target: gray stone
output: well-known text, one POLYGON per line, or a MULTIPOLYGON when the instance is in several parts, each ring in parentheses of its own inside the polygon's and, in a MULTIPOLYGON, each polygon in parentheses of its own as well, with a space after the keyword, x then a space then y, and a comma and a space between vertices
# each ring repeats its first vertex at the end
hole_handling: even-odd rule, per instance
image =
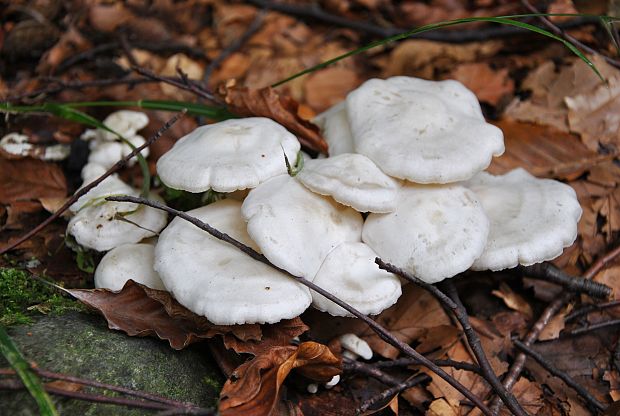
MULTIPOLYGON (((41 369, 80 377, 151 393, 179 401, 190 402, 203 407, 214 407, 223 380, 215 364, 209 358, 207 348, 199 344, 181 351, 172 350, 167 342, 151 338, 130 337, 121 332, 108 329, 104 320, 100 316, 73 312, 60 316, 46 316, 31 325, 20 326, 9 329, 9 334, 29 361, 34 361, 41 369)), ((153 415, 153 411, 110 405, 106 405, 52 396, 59 412, 62 416, 85 415, 153 415)), ((38 409, 33 399, 25 392, 0 392, 0 415, 38 415, 38 409)), ((9 366, 0 355, 0 368, 9 366)), ((95 392, 89 389, 82 389, 86 392, 95 392)))

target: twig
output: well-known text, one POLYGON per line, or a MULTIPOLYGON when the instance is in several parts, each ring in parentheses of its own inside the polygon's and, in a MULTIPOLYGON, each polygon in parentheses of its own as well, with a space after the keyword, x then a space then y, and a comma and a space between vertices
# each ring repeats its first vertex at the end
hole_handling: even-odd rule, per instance
POLYGON ((449 279, 443 281, 448 293, 447 295, 433 285, 426 283, 400 268, 388 263, 386 263, 377 257, 374 262, 382 269, 402 277, 425 289, 434 295, 438 300, 442 304, 451 310, 461 325, 466 336, 468 342, 481 368, 484 379, 488 382, 502 400, 515 415, 520 416, 525 416, 527 413, 518 402, 514 395, 507 390, 502 384, 498 377, 494 372, 482 347, 481 342, 476 332, 471 326, 465 307, 461 302, 455 287, 449 279))
POLYGON ((190 92, 201 98, 214 102, 221 103, 214 95, 203 87, 203 86, 196 82, 187 78, 161 76, 145 68, 137 66, 133 66, 132 69, 138 73, 148 78, 162 82, 190 92))
POLYGON ((566 315, 565 320, 567 322, 575 319, 591 312, 597 311, 601 311, 607 309, 615 307, 620 306, 620 299, 600 304, 588 304, 579 309, 576 310, 566 315))
MULTIPOLYGON (((561 308, 573 298, 574 294, 570 292, 563 291, 563 293, 546 307, 544 311, 523 340, 523 344, 529 347, 536 341, 541 333, 553 316, 557 314, 561 308)), ((510 391, 519 377, 526 361, 526 356, 523 352, 519 352, 503 381, 504 386, 510 391)), ((620 255, 620 245, 600 258, 586 270, 583 276, 586 279, 591 279, 610 262, 620 255)), ((491 405, 491 408, 494 415, 498 413, 501 407, 501 403, 496 396, 491 405)))
POLYGON ((462 394, 473 403, 486 415, 492 414, 484 402, 465 387, 457 380, 407 344, 397 338, 385 328, 353 307, 322 288, 300 276, 296 276, 270 262, 264 255, 238 241, 226 234, 215 229, 209 225, 192 216, 164 205, 158 202, 138 197, 126 196, 114 196, 105 198, 109 201, 128 202, 146 205, 158 209, 163 210, 174 216, 180 217, 217 238, 234 246, 252 258, 273 268, 293 278, 301 284, 325 297, 361 320, 365 323, 383 340, 409 356, 418 360, 422 366, 426 367, 435 373, 462 394))
POLYGON ((400 384, 402 382, 400 380, 386 373, 380 369, 373 365, 346 358, 343 358, 343 369, 344 371, 360 373, 371 377, 389 386, 395 386, 400 384))
POLYGON ((566 373, 556 368, 550 363, 540 354, 518 340, 514 340, 514 343, 517 348, 532 358, 552 375, 559 378, 567 385, 573 389, 591 406, 600 411, 604 411, 606 407, 585 389, 581 386, 566 373))
MULTIPOLYGON (((581 49, 590 54, 601 56, 607 63, 617 68, 620 68, 620 62, 614 59, 604 55, 584 44, 563 30, 544 16, 538 16, 538 19, 553 33, 563 38, 574 46, 581 49)), ((533 13, 539 13, 541 12, 527 0, 521 0, 521 2, 527 9, 533 13)))
MULTIPOLYGON (((327 24, 352 29, 376 37, 385 38, 404 33, 405 29, 393 27, 384 27, 361 21, 351 20, 325 11, 315 4, 304 6, 287 3, 262 0, 248 0, 246 1, 258 7, 276 11, 304 19, 315 19, 327 24)), ((494 38, 503 38, 530 33, 525 29, 512 26, 491 26, 469 30, 456 30, 427 32, 414 35, 414 38, 453 43, 463 43, 488 40, 494 38)), ((597 23, 599 19, 591 17, 579 17, 562 23, 559 27, 566 29, 597 23)))
POLYGON ((216 411, 208 409, 190 409, 186 408, 184 409, 174 409, 166 410, 156 413, 155 416, 182 416, 186 415, 197 416, 213 416, 218 415, 216 411))
POLYGON ((550 263, 546 262, 528 266, 519 266, 520 271, 529 277, 543 280, 563 286, 570 291, 584 293, 597 298, 608 298, 612 293, 612 289, 608 286, 592 280, 579 277, 575 277, 567 274, 550 263))
MULTIPOLYGON (((435 364, 441 367, 450 367, 454 368, 458 370, 463 370, 477 373, 482 375, 482 371, 479 366, 471 363, 451 360, 449 359, 435 359, 437 360, 432 360, 435 364)), ((371 364, 378 368, 383 368, 398 367, 414 365, 419 365, 419 362, 417 360, 409 358, 401 358, 393 360, 385 361, 381 361, 371 364)))
POLYGON ((214 70, 218 68, 221 63, 232 54, 237 51, 261 28, 266 12, 263 10, 259 11, 254 19, 245 32, 238 38, 234 40, 231 44, 221 51, 221 53, 209 64, 204 73, 203 80, 206 84, 211 77, 214 70))
MULTIPOLYGON (((162 403, 153 402, 117 397, 112 397, 103 395, 71 391, 47 385, 43 385, 46 392, 57 395, 90 402, 111 404, 132 407, 156 410, 170 410, 170 406, 162 403)), ((0 389, 15 390, 20 390, 25 388, 20 379, 0 379, 0 389)))
POLYGON ((571 330, 567 334, 571 336, 579 335, 596 330, 620 325, 620 319, 615 319, 593 324, 588 325, 571 330))
MULTIPOLYGON (((140 398, 168 405, 169 407, 190 408, 199 408, 195 405, 190 403, 184 403, 149 393, 130 389, 120 386, 103 383, 96 381, 44 370, 32 367, 30 369, 40 376, 46 378, 65 381, 91 387, 100 388, 140 398)), ((5 375, 14 375, 15 371, 11 369, 0 369, 0 374, 5 375)))
POLYGON ((157 140, 181 118, 187 112, 183 111, 174 116, 169 120, 152 136, 142 145, 136 148, 130 153, 116 163, 101 176, 85 186, 81 188, 70 198, 53 214, 34 228, 15 241, 0 249, 0 256, 15 248, 35 235, 52 222, 58 218, 74 203, 80 198, 108 177, 123 168, 129 160, 145 148, 149 146, 157 140))
POLYGON ((363 414, 375 405, 375 404, 383 402, 392 397, 402 392, 419 384, 430 382, 431 380, 430 376, 424 374, 420 374, 409 379, 391 388, 386 390, 375 396, 363 402, 357 410, 357 414, 363 414))

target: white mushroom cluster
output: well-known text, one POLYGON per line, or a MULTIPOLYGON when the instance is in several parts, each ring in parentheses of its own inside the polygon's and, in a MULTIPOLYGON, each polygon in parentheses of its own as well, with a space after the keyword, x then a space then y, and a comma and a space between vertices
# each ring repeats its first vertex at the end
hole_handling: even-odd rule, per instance
MULTIPOLYGON (((376 267, 377 256, 432 284, 471 268, 496 270, 550 260, 575 240, 581 210, 572 188, 556 181, 536 179, 521 169, 496 177, 482 171, 504 151, 502 131, 485 121, 479 104, 473 93, 456 81, 435 82, 405 77, 396 77, 385 80, 371 79, 347 96, 346 100, 315 118, 331 148, 331 157, 306 160, 303 169, 293 177, 284 160, 295 161, 301 148, 296 138, 283 127, 268 118, 233 119, 199 128, 181 139, 157 163, 160 180, 170 188, 194 192, 214 191, 232 193, 249 189, 244 200, 224 199, 188 213, 260 252, 275 265, 291 274, 306 278, 366 314, 377 314, 395 303, 401 294, 401 282, 397 277, 376 267)), ((182 305, 218 324, 271 323, 298 315, 311 305, 336 316, 349 316, 348 312, 281 273, 257 261, 177 217, 161 234, 154 250, 154 268, 164 285, 182 305)), ((91 191, 96 198, 115 193, 132 193, 112 179, 91 191)))

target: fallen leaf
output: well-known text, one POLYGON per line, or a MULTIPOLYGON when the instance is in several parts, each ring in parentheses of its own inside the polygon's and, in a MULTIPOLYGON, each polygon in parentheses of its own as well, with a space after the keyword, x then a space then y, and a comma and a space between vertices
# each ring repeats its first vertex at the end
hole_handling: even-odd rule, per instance
POLYGON ((224 335, 223 340, 226 348, 231 349, 238 353, 248 353, 256 356, 264 354, 269 350, 277 346, 285 346, 290 344, 291 340, 305 332, 309 329, 307 325, 303 323, 301 319, 298 317, 292 319, 284 320, 274 324, 261 325, 262 337, 258 340, 254 339, 242 340, 231 334, 224 335))
POLYGON ((298 136, 300 143, 311 150, 326 154, 328 149, 327 144, 320 134, 317 126, 301 118, 298 113, 299 103, 287 96, 282 96, 269 87, 256 90, 254 89, 236 87, 234 81, 220 88, 219 92, 232 112, 241 116, 259 116, 271 118, 285 127, 290 131, 298 136))
POLYGON ((530 381, 524 377, 521 377, 513 387, 512 391, 518 401, 527 413, 535 416, 543 406, 544 403, 543 398, 543 391, 540 384, 530 381))
POLYGON ((566 311, 558 314, 551 318, 547 324, 540 333, 539 338, 538 336, 539 341, 547 341, 552 340, 558 338, 561 332, 565 327, 565 321, 566 311))
POLYGON ((428 410, 428 414, 434 416, 458 416, 459 414, 444 398, 440 398, 433 401, 430 405, 428 410))
POLYGON ((67 186, 65 177, 59 165, 32 159, 8 160, 0 157, 0 203, 5 204, 10 204, 17 201, 37 200, 41 198, 65 197, 67 193, 67 186))
POLYGON ((603 380, 607 381, 609 384, 609 394, 614 402, 620 401, 620 376, 617 371, 605 371, 603 376, 603 380))
POLYGON ((341 364, 339 359, 333 355, 327 346, 313 342, 305 342, 297 346, 277 347, 273 348, 238 367, 224 385, 220 395, 219 413, 223 416, 239 415, 248 416, 268 415, 277 404, 282 384, 292 370, 296 369, 303 375, 314 380, 325 382, 341 372, 341 364))
POLYGON ((70 392, 76 392, 81 390, 84 386, 80 384, 62 380, 55 380, 44 384, 47 387, 53 387, 57 389, 59 389, 70 392))
POLYGON ((462 83, 473 92, 474 92, 479 100, 490 104, 496 106, 514 93, 514 82, 510 77, 506 68, 496 70, 492 69, 490 64, 478 62, 459 65, 452 71, 446 79, 456 79, 462 83))
POLYGON ((515 292, 505 283, 501 282, 498 290, 493 290, 491 293, 495 296, 503 300, 506 305, 511 309, 518 311, 524 314, 527 318, 532 318, 533 314, 532 308, 522 296, 515 292))
POLYGON ((52 73, 59 64, 69 57, 87 49, 92 45, 74 26, 70 26, 68 30, 63 33, 57 43, 43 55, 37 69, 38 73, 52 73))
POLYGON ((304 85, 305 97, 307 104, 317 111, 321 112, 343 100, 349 92, 358 87, 361 82, 356 72, 352 69, 340 67, 331 67, 312 73, 308 78, 304 85))
POLYGON ((259 324, 230 325, 230 326, 214 325, 204 317, 195 314, 176 302, 168 292, 152 289, 129 280, 120 292, 113 292, 106 289, 66 289, 72 296, 101 313, 107 321, 110 329, 120 330, 131 336, 156 336, 161 339, 167 340, 172 348, 180 350, 195 342, 218 335, 232 334, 241 340, 260 340, 262 336, 259 324))

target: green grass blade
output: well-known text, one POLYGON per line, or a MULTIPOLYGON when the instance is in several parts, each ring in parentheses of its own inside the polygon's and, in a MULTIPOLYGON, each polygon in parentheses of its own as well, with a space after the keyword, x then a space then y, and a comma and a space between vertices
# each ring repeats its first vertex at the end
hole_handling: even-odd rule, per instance
POLYGON ((422 26, 409 31, 373 42, 301 71, 273 84, 272 87, 277 87, 297 78, 333 64, 343 59, 360 54, 373 48, 410 37, 414 35, 447 27, 461 24, 477 22, 488 22, 514 26, 534 32, 558 41, 565 45, 568 49, 588 65, 597 75, 600 79, 604 81, 604 79, 596 67, 585 55, 569 42, 550 32, 533 25, 515 20, 515 18, 530 17, 553 16, 583 16, 585 15, 563 14, 526 14, 522 15, 517 15, 494 17, 478 17, 464 18, 434 23, 422 26))
POLYGON ((201 116, 216 120, 224 120, 237 117, 223 107, 210 106, 202 104, 189 102, 183 102, 164 100, 139 100, 137 101, 108 101, 76 102, 64 104, 73 108, 86 107, 103 107, 112 106, 135 107, 155 110, 179 112, 186 108, 190 115, 201 116))
POLYGON ((51 399, 44 389, 43 383, 31 369, 29 364, 22 355, 17 347, 1 325, 0 327, 0 351, 20 378, 25 386, 36 401, 39 407, 40 415, 45 416, 59 416, 51 399))

